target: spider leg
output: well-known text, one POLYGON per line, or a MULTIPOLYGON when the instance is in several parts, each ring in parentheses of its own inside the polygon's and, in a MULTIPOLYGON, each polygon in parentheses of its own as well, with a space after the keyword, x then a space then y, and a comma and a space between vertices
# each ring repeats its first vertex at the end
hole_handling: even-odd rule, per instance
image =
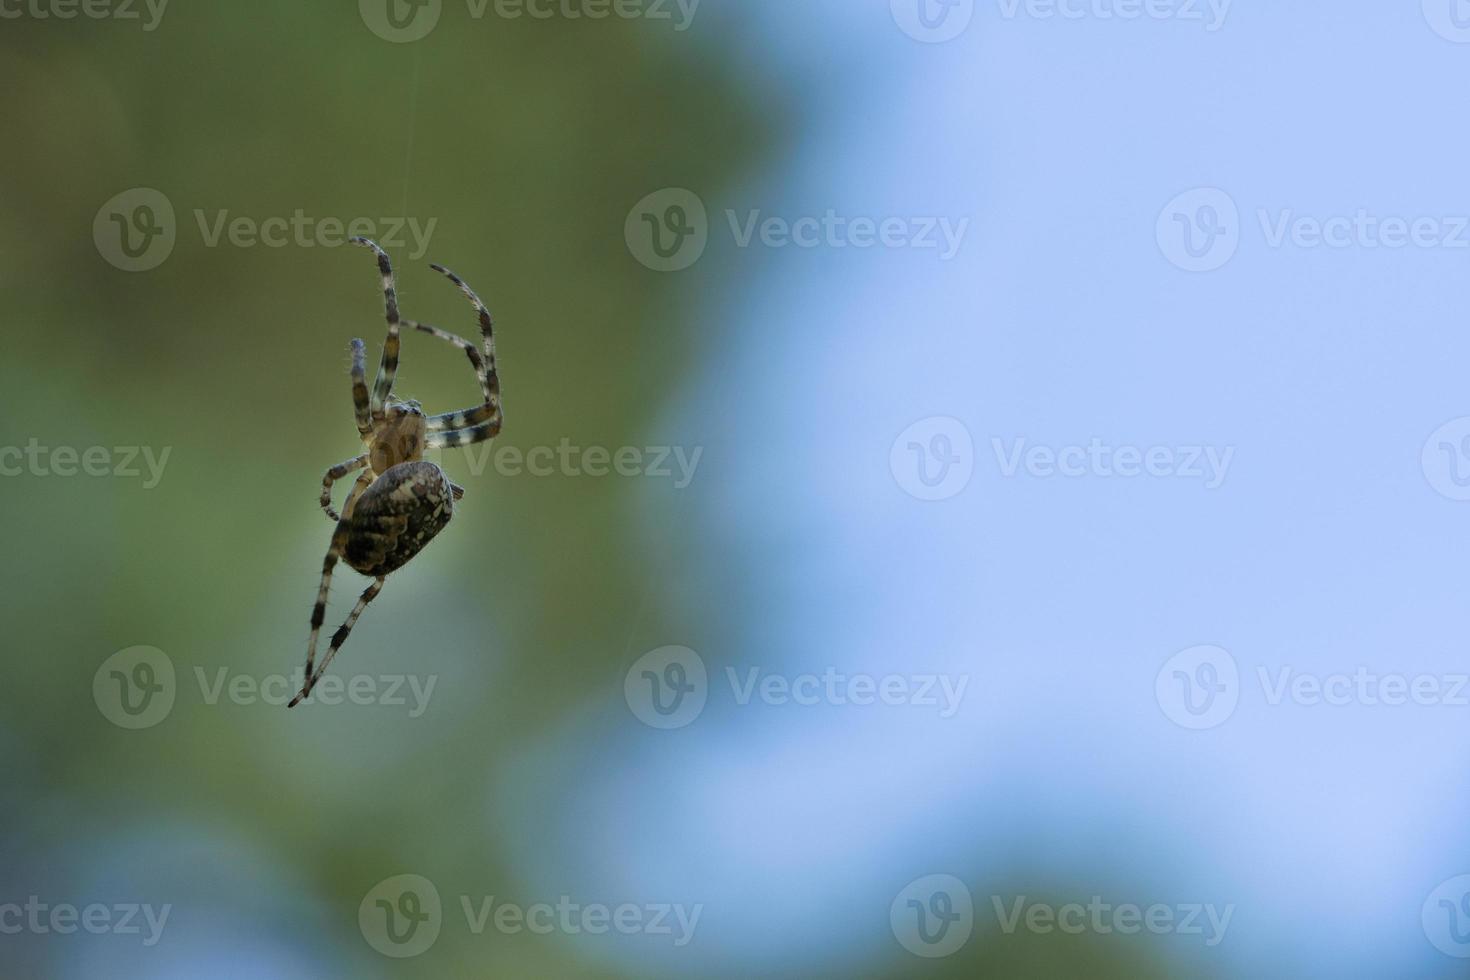
POLYGON ((365 467, 369 464, 370 456, 366 453, 355 458, 336 465, 327 470, 324 476, 321 494, 321 505, 326 514, 333 522, 341 521, 341 516, 331 505, 331 496, 333 485, 338 480, 365 467))
POLYGON ((483 340, 483 355, 466 341, 433 327, 416 325, 420 329, 456 345, 465 351, 478 376, 485 402, 472 408, 431 417, 428 421, 430 432, 458 429, 474 426, 501 415, 500 391, 493 328, 493 317, 475 292, 457 275, 443 266, 431 263, 431 268, 447 277, 469 300, 476 312, 483 340))
POLYGON ((467 341, 435 326, 404 319, 404 325, 438 338, 456 346, 465 352, 476 374, 485 401, 468 409, 431 416, 427 420, 427 431, 432 432, 465 427, 485 421, 500 413, 500 397, 498 375, 487 370, 484 356, 479 349, 467 341))
POLYGON ((370 399, 366 381, 365 360, 365 345, 361 339, 354 339, 351 344, 352 356, 352 366, 351 373, 355 420, 361 436, 366 436, 372 431, 370 399))
POLYGON ((490 421, 466 428, 428 433, 426 443, 429 448, 450 448, 475 444, 495 437, 501 431, 502 420, 498 415, 490 421))
POLYGON ((309 678, 312 674, 320 628, 324 620, 332 575, 335 567, 345 549, 349 534, 349 524, 358 498, 374 478, 372 470, 366 470, 356 480, 343 505, 343 517, 339 520, 323 563, 323 569, 317 597, 312 613, 305 674, 309 678))
POLYGON ((488 375, 494 383, 494 391, 498 393, 499 389, 493 328, 493 317, 475 292, 457 275, 441 265, 431 263, 431 268, 446 276, 469 300, 476 311, 484 343, 484 350, 488 375))
POLYGON ((400 342, 400 319, 394 275, 388 255, 374 242, 364 237, 354 237, 349 242, 373 250, 377 257, 377 263, 382 279, 385 307, 385 316, 388 328, 382 355, 371 398, 371 410, 375 416, 381 412, 393 385, 399 360, 400 342))
POLYGON ((333 636, 328 650, 314 675, 308 669, 303 688, 287 706, 293 707, 309 696, 316 684, 324 674, 337 653, 348 637, 357 620, 366 607, 381 592, 386 577, 379 577, 363 591, 350 614, 333 636))

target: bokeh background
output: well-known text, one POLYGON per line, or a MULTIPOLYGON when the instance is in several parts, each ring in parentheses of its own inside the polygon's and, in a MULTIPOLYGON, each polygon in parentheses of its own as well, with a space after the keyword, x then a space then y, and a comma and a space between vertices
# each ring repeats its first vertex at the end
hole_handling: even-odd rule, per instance
MULTIPOLYGON (((7 977, 1444 977, 1464 975, 1470 935, 1465 617, 1470 469, 1466 87, 1470 71, 1470 4, 929 0, 416 2, 197 4, 0 2, 0 261, 0 535, 5 671, 0 700, 0 975, 7 977), (479 289, 497 316, 507 427, 494 445, 435 457, 468 492, 449 527, 370 607, 331 672, 362 696, 286 710, 330 527, 315 504, 322 470, 357 452, 347 380, 349 338, 382 343, 382 308, 370 255, 330 244, 356 219, 394 255, 405 314, 474 336, 469 308, 426 264, 446 263, 479 289), (898 704, 740 695, 748 679, 835 675, 909 684, 898 704), (1125 476, 1094 462, 1067 476, 1013 454, 1093 445, 1166 451, 1172 470, 1125 476), (636 909, 641 926, 592 932, 577 913, 539 931, 475 917, 539 905, 636 909), (560 461, 538 476, 500 455, 565 445, 628 451, 628 475, 560 461), (1069 904, 1164 908, 1173 924, 1151 931, 1106 913, 1065 931, 1044 918, 1069 904), (833 218, 802 245, 761 222, 833 218), (1187 472, 1193 446, 1229 460, 1213 480, 1187 472), (917 695, 926 678, 962 693, 952 712, 917 695), (50 915, 105 906, 95 933, 50 915), (1326 245, 1305 224, 1358 214, 1326 245), (1430 222, 1395 246, 1383 221, 1430 222), (866 246, 854 219, 893 230, 866 246)), ((440 412, 474 403, 464 358, 426 337, 407 335, 398 391, 440 412)), ((343 568, 334 586, 329 631, 365 583, 343 568)))

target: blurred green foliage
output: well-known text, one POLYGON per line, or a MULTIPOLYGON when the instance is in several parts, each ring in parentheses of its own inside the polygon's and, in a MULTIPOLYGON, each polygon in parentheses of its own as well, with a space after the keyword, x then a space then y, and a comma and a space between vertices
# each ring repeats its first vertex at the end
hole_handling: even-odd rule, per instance
MULTIPOLYGON (((38 848, 60 847, 97 810, 116 822, 164 820, 177 813, 223 822, 301 867, 308 883, 354 910, 366 887, 400 864, 431 866, 426 841, 483 881, 505 880, 480 821, 485 787, 453 763, 474 758, 481 773, 615 675, 631 632, 656 635, 662 612, 636 532, 634 480, 476 475, 452 453, 444 464, 468 492, 450 529, 389 585, 337 662, 339 670, 440 672, 438 697, 462 710, 432 710, 411 729, 412 745, 384 761, 372 740, 326 712, 207 707, 184 695, 165 725, 123 734, 100 716, 90 697, 92 673, 112 651, 142 643, 167 651, 188 690, 194 668, 254 674, 300 670, 312 597, 331 529, 315 504, 322 470, 357 451, 346 372, 348 339, 363 336, 375 361, 384 326, 372 256, 355 248, 210 246, 198 223, 228 216, 407 217, 437 222, 425 257, 394 248, 404 314, 474 337, 470 310, 426 262, 450 265, 485 295, 497 318, 507 422, 501 445, 640 445, 687 374, 701 338, 691 299, 710 277, 697 269, 674 283, 632 260, 621 234, 628 209, 649 191, 673 184, 715 189, 779 148, 784 107, 745 102, 731 59, 704 39, 628 20, 473 20, 455 3, 425 40, 393 45, 372 34, 350 5, 276 3, 173 6, 154 32, 115 20, 6 20, 0 35, 0 70, 11 151, 0 157, 0 281, 6 318, 0 445, 170 447, 162 482, 93 477, 5 478, 0 601, 10 655, 0 703, 16 757, 36 760, 5 814, 10 833, 38 848), (128 274, 102 261, 90 235, 97 209, 132 186, 157 187, 177 211, 177 246, 158 269, 128 274), (38 820, 49 798, 66 818, 38 820), (469 678, 455 667, 483 661, 469 678)), ((407 336, 398 390, 436 412, 473 404, 476 387, 462 356, 424 336, 407 336)), ((463 954, 479 975, 576 975, 552 943, 493 953, 482 942, 463 954)), ((329 633, 363 583, 345 571, 334 588, 329 633)), ((435 958, 394 973, 442 977, 455 954, 448 938, 435 958)), ((341 944, 361 945, 346 915, 327 927, 341 944)))

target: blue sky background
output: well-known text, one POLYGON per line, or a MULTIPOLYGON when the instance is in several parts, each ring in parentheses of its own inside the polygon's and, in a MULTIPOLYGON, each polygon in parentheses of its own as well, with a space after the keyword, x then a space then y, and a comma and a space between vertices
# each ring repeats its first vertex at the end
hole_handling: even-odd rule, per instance
POLYGON ((751 42, 755 73, 804 92, 820 110, 792 162, 709 206, 712 261, 738 271, 743 288, 699 310, 699 327, 719 338, 664 425, 715 444, 687 531, 649 519, 700 616, 727 596, 724 649, 701 651, 715 664, 803 670, 950 672, 972 678, 963 712, 945 721, 914 710, 711 706, 669 751, 669 733, 627 730, 614 706, 595 708, 546 750, 549 761, 597 739, 601 780, 563 790, 641 843, 613 858, 577 819, 543 831, 572 867, 600 884, 763 900, 710 927, 710 967, 741 975, 777 958, 864 962, 893 948, 881 926, 891 897, 910 879, 936 871, 958 876, 985 907, 992 893, 1098 894, 1120 901, 1235 903, 1228 939, 1215 949, 1174 936, 1166 946, 1195 972, 1245 976, 1446 976, 1459 967, 1425 940, 1420 908, 1438 883, 1470 868, 1463 818, 1470 795, 1464 705, 1270 704, 1258 672, 1435 675, 1465 674, 1466 505, 1436 492, 1420 460, 1431 432, 1470 413, 1465 322, 1470 232, 1454 247, 1272 247, 1260 216, 1437 218, 1445 235, 1470 211, 1463 103, 1470 48, 1439 36, 1417 4, 1235 3, 1218 31, 1184 20, 1006 19, 997 3, 981 3, 958 39, 929 46, 901 33, 885 4, 834 2, 707 11, 751 42), (961 254, 944 263, 932 251, 738 248, 722 225, 726 207, 777 214, 970 218, 961 254), (1005 477, 991 443, 1235 448, 1219 489, 1190 478, 1005 477), (974 478, 957 497, 924 503, 906 494, 889 468, 890 444, 910 424, 933 415, 959 418, 974 439, 974 478), (1204 643, 1226 648, 1240 669, 1234 715, 1208 731, 1174 725, 1155 697, 1155 677, 1174 653, 1204 643), (1197 187, 1223 189, 1240 211, 1236 254, 1217 271, 1188 273, 1170 262, 1155 226, 1170 199, 1197 187), (729 834, 722 848, 683 831, 698 825, 729 834), (727 564, 678 559, 710 548, 731 556, 727 564))

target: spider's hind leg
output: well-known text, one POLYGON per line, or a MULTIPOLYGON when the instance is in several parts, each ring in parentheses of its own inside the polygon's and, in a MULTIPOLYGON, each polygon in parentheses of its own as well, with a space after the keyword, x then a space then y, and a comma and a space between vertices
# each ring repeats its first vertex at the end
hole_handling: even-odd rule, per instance
POLYGON ((385 582, 385 576, 380 576, 364 590, 348 617, 333 636, 328 650, 314 674, 308 666, 302 689, 287 706, 292 708, 308 697, 348 637, 354 625, 366 607, 381 591, 385 582))
MULTIPOLYGON (((333 572, 345 551, 350 534, 350 521, 356 507, 358 499, 373 479, 372 470, 367 470, 359 476, 344 503, 342 511, 343 517, 339 520, 324 560, 319 588, 311 619, 305 675, 309 679, 312 675, 320 629, 324 620, 333 572)), ((292 704, 300 701, 300 696, 292 704)))

